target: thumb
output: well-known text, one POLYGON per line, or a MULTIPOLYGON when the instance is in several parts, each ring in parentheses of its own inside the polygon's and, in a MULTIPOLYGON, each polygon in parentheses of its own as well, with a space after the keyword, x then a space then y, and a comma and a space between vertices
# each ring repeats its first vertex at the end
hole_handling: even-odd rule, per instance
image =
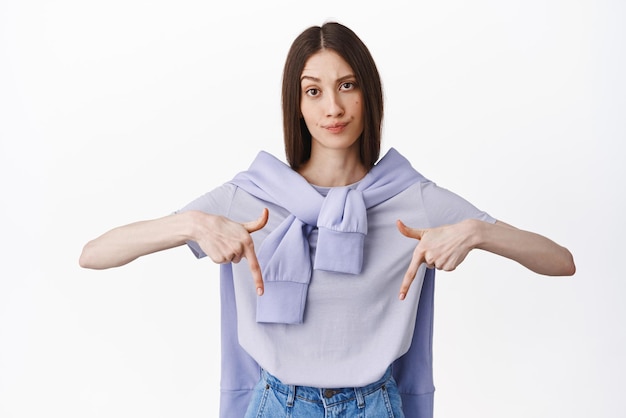
POLYGON ((423 235, 426 231, 422 229, 419 229, 411 228, 405 225, 401 220, 397 220, 396 224, 399 231, 401 233, 405 236, 411 238, 418 239, 416 240, 421 240, 423 235))
POLYGON ((269 212, 267 208, 264 208, 262 213, 260 217, 253 221, 251 221, 241 224, 246 229, 248 233, 252 233, 261 229, 266 225, 269 216, 269 212))

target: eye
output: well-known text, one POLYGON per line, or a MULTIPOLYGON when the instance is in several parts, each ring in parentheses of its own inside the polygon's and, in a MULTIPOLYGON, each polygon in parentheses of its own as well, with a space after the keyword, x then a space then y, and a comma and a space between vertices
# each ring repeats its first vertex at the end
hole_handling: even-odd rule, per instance
POLYGON ((309 88, 311 89, 307 89, 305 93, 306 93, 306 95, 313 97, 315 97, 319 95, 319 90, 315 88, 309 88))
POLYGON ((352 82, 345 82, 340 85, 340 89, 343 90, 352 90, 356 88, 356 83, 352 82))

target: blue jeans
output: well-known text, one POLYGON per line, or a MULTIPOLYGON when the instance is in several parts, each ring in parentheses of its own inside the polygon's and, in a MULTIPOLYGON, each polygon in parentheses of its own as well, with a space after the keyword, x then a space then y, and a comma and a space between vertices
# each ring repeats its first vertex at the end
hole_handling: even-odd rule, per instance
POLYGON ((261 378, 254 390, 245 418, 392 418, 405 418, 402 411, 401 398, 390 367, 385 374, 379 381, 360 388, 353 388, 331 389, 286 385, 275 377, 263 370, 261 378))

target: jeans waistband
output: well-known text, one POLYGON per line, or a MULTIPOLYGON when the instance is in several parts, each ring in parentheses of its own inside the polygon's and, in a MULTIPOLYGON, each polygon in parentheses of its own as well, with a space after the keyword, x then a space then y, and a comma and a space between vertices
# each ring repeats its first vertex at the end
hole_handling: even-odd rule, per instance
POLYGON ((333 403, 347 401, 345 400, 356 399, 359 404, 363 404, 363 397, 380 389, 390 379, 392 375, 390 366, 381 378, 375 382, 362 387, 342 388, 322 388, 307 386, 286 385, 277 378, 266 371, 262 369, 262 377, 265 382, 275 390, 285 393, 288 397, 288 404, 293 401, 294 397, 302 398, 315 402, 322 402, 328 405, 333 403))

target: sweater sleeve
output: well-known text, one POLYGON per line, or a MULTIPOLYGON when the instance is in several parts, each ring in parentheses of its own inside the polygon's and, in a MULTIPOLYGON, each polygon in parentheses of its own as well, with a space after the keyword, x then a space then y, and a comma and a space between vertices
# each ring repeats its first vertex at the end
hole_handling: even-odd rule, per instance
POLYGON ((457 223, 466 219, 477 219, 488 222, 493 223, 497 220, 485 212, 480 210, 462 197, 430 181, 427 181, 422 184, 421 191, 422 204, 428 218, 431 227, 436 227, 444 225, 457 223))

